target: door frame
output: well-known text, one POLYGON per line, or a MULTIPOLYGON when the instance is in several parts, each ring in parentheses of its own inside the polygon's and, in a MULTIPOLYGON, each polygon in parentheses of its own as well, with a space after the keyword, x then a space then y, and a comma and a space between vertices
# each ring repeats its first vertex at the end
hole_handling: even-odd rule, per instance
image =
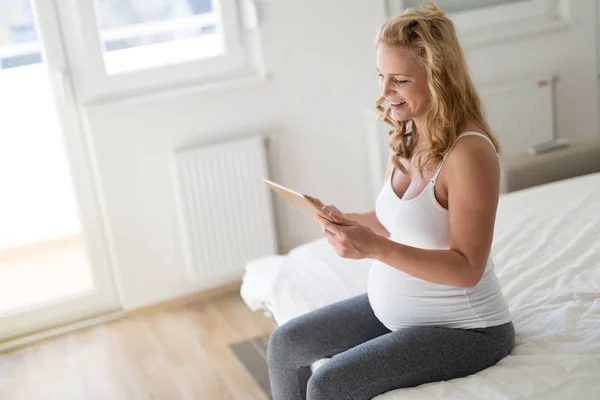
POLYGON ((94 287, 92 292, 48 302, 37 306, 0 315, 0 351, 46 336, 63 332, 69 324, 76 322, 71 329, 122 316, 122 307, 115 266, 115 259, 112 255, 107 220, 103 205, 98 175, 95 169, 93 148, 85 123, 85 110, 76 102, 56 5, 56 0, 30 0, 34 12, 36 27, 41 45, 43 63, 47 67, 59 122, 61 126, 69 170, 77 202, 81 233, 88 258, 88 263, 94 287))

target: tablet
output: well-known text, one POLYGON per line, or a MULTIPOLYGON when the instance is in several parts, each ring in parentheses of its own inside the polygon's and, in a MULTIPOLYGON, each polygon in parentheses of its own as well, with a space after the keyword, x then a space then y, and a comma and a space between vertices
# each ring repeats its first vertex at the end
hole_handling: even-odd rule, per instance
POLYGON ((295 208, 308 217, 313 218, 315 214, 317 214, 329 221, 335 223, 335 221, 311 200, 302 194, 266 179, 262 180, 280 196, 295 208))

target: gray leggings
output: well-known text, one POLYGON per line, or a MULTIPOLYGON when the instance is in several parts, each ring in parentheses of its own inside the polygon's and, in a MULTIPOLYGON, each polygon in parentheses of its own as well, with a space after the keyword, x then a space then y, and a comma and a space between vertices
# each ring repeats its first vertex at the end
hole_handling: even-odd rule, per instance
POLYGON ((277 328, 270 337, 267 357, 273 400, 365 400, 397 388, 411 387, 430 382, 448 380, 473 374, 493 365, 510 353, 514 345, 514 328, 511 322, 499 326, 475 329, 455 329, 436 327, 414 327, 391 332, 374 315, 366 293, 316 310, 291 320, 277 328), (319 368, 311 376, 310 365, 319 359, 334 356, 319 368))

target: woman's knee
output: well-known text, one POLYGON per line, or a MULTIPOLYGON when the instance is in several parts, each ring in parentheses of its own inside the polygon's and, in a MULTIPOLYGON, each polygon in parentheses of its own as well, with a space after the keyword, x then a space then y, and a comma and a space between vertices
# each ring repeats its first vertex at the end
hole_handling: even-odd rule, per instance
POLYGON ((271 364, 279 362, 288 362, 293 358, 295 358, 297 352, 302 346, 302 328, 298 322, 299 321, 292 320, 277 328, 271 333, 267 349, 267 360, 271 366, 271 364))

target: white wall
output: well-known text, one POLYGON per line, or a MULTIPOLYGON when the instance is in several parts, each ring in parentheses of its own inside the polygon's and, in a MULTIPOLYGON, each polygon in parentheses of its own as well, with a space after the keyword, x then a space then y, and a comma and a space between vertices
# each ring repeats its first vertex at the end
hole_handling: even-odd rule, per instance
MULTIPOLYGON (((125 307, 132 308, 186 294, 194 289, 184 276, 175 213, 169 159, 174 147, 220 140, 243 135, 264 134, 275 138, 269 150, 272 179, 337 205, 344 211, 366 211, 373 207, 366 147, 364 110, 373 106, 378 95, 373 44, 374 33, 384 18, 384 2, 368 0, 331 0, 281 1, 265 1, 262 29, 265 61, 274 78, 264 84, 208 93, 199 93, 147 102, 97 106, 88 110, 90 133, 94 144, 125 307)), ((595 89, 596 63, 593 24, 592 0, 572 1, 575 23, 566 31, 545 37, 531 38, 468 53, 473 73, 479 81, 495 81, 507 76, 535 73, 550 66, 562 76, 558 90, 560 136, 573 138, 598 134, 596 114, 598 105, 595 89)), ((278 200, 276 216, 281 251, 285 252, 295 246, 320 236, 318 226, 278 200)))
POLYGON ((483 47, 467 48, 465 52, 473 78, 479 84, 499 82, 508 82, 515 77, 543 75, 549 72, 559 77, 556 87, 557 132, 559 137, 574 139, 598 135, 598 112, 599 108, 597 82, 597 73, 596 0, 572 0, 568 1, 572 22, 563 30, 512 40, 508 43, 492 44, 483 47))
MULTIPOLYGON (((90 108, 88 118, 109 220, 125 307, 130 308, 185 294, 193 289, 184 276, 175 212, 169 158, 173 148, 245 135, 264 134, 275 138, 269 150, 272 179, 340 206, 344 210, 365 211, 371 206, 364 131, 363 110, 374 105, 378 93, 373 44, 376 29, 384 19, 384 2, 353 0, 265 1, 262 33, 265 62, 272 75, 272 80, 256 85, 216 92, 194 94, 144 103, 120 104, 90 108)), ((318 226, 285 204, 277 201, 277 225, 281 252, 320 235, 318 226)))

